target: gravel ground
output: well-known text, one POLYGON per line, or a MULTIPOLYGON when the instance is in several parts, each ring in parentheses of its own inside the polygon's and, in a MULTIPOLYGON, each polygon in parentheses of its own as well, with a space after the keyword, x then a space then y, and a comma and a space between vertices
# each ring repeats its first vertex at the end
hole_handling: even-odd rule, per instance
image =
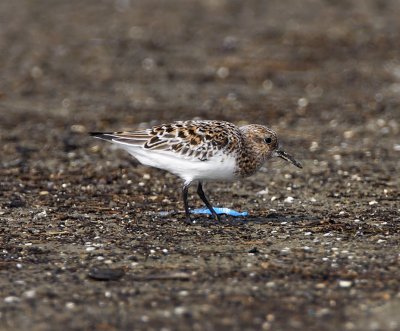
MULTIPOLYGON (((167 1, 92 0, 82 1, 21 0, 0 2, 0 330, 374 330, 400 330, 400 206, 399 201, 400 129, 400 3, 394 0, 286 1, 171 0, 167 1), (128 155, 88 136, 88 131, 131 129, 168 121, 195 118, 227 120, 238 124, 251 123, 267 124, 278 132, 286 149, 304 164, 303 171, 280 161, 269 163, 257 175, 236 183, 209 183, 206 189, 214 204, 251 213, 245 218, 224 217, 220 224, 205 216, 196 216, 196 224, 185 225, 179 180, 168 173, 144 167, 128 155)), ((193 207, 203 206, 192 189, 189 201, 193 207)))

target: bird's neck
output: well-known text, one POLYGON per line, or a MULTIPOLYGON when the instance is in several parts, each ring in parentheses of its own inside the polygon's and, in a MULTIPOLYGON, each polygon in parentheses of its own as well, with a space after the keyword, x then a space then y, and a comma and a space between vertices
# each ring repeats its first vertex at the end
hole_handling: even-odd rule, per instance
POLYGON ((265 163, 266 159, 265 155, 259 152, 255 143, 248 139, 244 135, 242 142, 243 146, 237 156, 237 161, 238 167, 237 172, 240 177, 247 177, 252 175, 259 170, 261 166, 265 163))

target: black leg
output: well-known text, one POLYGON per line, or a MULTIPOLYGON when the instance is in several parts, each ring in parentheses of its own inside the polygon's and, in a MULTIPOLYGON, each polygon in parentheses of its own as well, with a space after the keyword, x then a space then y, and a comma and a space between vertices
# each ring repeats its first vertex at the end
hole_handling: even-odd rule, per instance
POLYGON ((184 204, 186 219, 187 222, 190 223, 192 222, 190 215, 188 203, 188 191, 190 184, 190 183, 188 184, 184 184, 182 193, 184 204))
POLYGON ((197 192, 202 201, 203 201, 214 217, 217 221, 220 221, 220 216, 216 213, 214 209, 206 197, 202 187, 202 183, 200 181, 198 184, 197 192))

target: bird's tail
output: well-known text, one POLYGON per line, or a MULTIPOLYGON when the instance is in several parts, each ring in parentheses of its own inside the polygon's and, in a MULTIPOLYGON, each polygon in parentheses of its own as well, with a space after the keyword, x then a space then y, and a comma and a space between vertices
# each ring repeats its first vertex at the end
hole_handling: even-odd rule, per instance
POLYGON ((128 145, 138 146, 142 146, 150 137, 146 131, 142 131, 130 132, 125 131, 123 132, 90 132, 89 134, 94 137, 100 139, 119 144, 128 145))
POLYGON ((90 136, 104 140, 110 141, 116 138, 115 134, 111 132, 89 132, 90 136))

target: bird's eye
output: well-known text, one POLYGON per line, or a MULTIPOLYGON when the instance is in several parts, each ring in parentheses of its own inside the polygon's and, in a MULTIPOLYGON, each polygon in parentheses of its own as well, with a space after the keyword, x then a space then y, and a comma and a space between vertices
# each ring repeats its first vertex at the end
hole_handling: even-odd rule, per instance
POLYGON ((271 137, 267 137, 266 139, 265 137, 265 141, 267 144, 271 144, 272 142, 272 138, 271 137))

